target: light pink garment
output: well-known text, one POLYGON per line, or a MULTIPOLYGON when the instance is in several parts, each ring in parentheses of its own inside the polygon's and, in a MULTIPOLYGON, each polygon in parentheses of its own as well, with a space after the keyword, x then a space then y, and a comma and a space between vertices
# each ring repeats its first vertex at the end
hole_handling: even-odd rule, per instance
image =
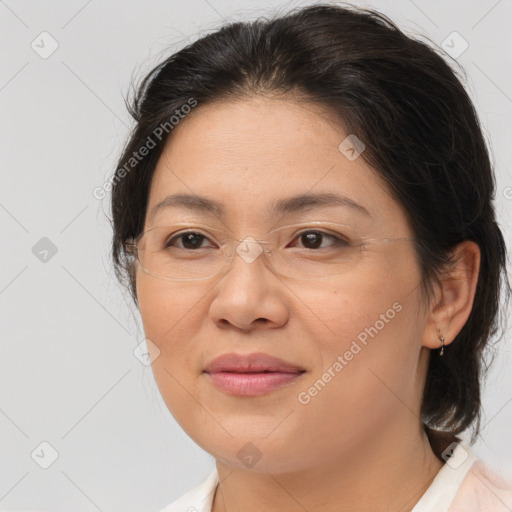
POLYGON ((459 443, 453 443, 442 453, 448 455, 445 463, 427 490, 415 506, 412 512, 512 512, 512 482, 506 482, 497 474, 489 469, 482 460, 477 460, 471 448, 463 442, 459 443))
POLYGON ((449 512, 512 512, 512 483, 504 480, 495 473, 482 461, 478 460, 473 465, 461 485, 452 504, 449 508, 449 512))
MULTIPOLYGON (((490 469, 481 461, 476 459, 475 455, 469 446, 462 442, 451 445, 443 454, 451 453, 431 484, 414 507, 412 512, 512 512, 512 482, 506 482, 490 469)), ((215 467, 208 477, 200 484, 163 509, 161 512, 211 512, 211 507, 215 490, 218 484, 218 474, 215 467)))

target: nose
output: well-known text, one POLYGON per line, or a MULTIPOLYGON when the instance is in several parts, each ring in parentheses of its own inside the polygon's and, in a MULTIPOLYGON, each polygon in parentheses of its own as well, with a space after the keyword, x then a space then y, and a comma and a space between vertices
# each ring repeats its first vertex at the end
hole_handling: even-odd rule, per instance
POLYGON ((230 267, 227 272, 223 274, 214 286, 214 296, 210 304, 209 317, 221 328, 233 327, 245 331, 250 331, 256 328, 276 328, 285 325, 288 320, 289 312, 286 296, 286 286, 279 277, 275 275, 265 261, 266 256, 259 244, 245 238, 236 248, 233 253, 230 267))

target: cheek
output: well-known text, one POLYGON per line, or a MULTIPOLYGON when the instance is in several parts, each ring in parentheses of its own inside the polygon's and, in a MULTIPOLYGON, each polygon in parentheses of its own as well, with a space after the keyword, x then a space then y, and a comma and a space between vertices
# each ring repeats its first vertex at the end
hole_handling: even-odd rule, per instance
MULTIPOLYGON (((301 319, 300 328, 311 342, 311 348, 316 352, 312 357, 319 362, 310 380, 311 386, 319 379, 318 388, 325 386, 336 390, 332 396, 333 404, 344 404, 350 409, 359 407, 358 400, 379 401, 377 397, 393 395, 379 379, 379 377, 398 393, 407 393, 414 380, 420 348, 422 323, 418 313, 421 298, 419 287, 416 283, 416 273, 404 274, 397 273, 392 281, 386 276, 375 274, 368 278, 346 283, 346 286, 312 287, 293 290, 300 299, 300 310, 293 311, 294 316, 301 319)), ((330 401, 329 394, 325 393, 325 400, 330 401)))
POLYGON ((302 331, 306 328, 308 339, 312 340, 322 354, 331 354, 350 349, 351 340, 358 340, 362 346, 371 339, 384 338, 396 329, 403 329, 403 322, 415 309, 417 298, 417 289, 413 275, 396 274, 393 279, 382 273, 375 272, 339 282, 313 282, 306 285, 288 285, 296 299, 292 301, 295 306, 290 315, 294 322, 299 323, 302 331))
POLYGON ((203 294, 183 286, 155 279, 150 276, 143 275, 137 277, 137 295, 145 336, 157 346, 160 352, 151 366, 155 380, 163 400, 171 413, 180 424, 187 424, 198 415, 191 406, 194 402, 189 393, 195 394, 195 380, 201 371, 198 353, 202 348, 193 346, 200 337, 195 334, 200 330, 206 314, 205 307, 201 300, 203 294))
POLYGON ((200 372, 198 352, 202 349, 194 345, 201 338, 197 334, 204 324, 206 317, 206 304, 200 299, 205 294, 196 289, 178 284, 171 283, 151 277, 142 276, 137 279, 137 288, 139 308, 146 338, 150 339, 160 350, 160 354, 152 366, 157 381, 166 370, 171 373, 182 381, 192 378, 194 374, 200 372))
POLYGON ((403 286, 385 289, 376 287, 372 296, 370 287, 360 287, 346 292, 333 291, 324 295, 316 324, 311 320, 308 334, 311 340, 316 340, 316 349, 321 356, 321 364, 302 387, 298 410, 303 427, 309 431, 311 439, 317 450, 321 450, 326 437, 344 446, 358 445, 381 428, 393 418, 402 415, 406 404, 410 410, 415 410, 417 405, 417 363, 421 347, 417 311, 419 295, 410 291, 410 287, 404 281, 403 286), (317 423, 319 418, 324 418, 321 429, 317 423))
POLYGON ((174 334, 180 331, 185 325, 190 328, 190 318, 197 314, 201 304, 195 305, 199 298, 192 291, 188 292, 178 285, 140 273, 137 278, 137 293, 141 317, 147 337, 154 336, 152 340, 162 350, 166 350, 167 340, 182 339, 174 334))

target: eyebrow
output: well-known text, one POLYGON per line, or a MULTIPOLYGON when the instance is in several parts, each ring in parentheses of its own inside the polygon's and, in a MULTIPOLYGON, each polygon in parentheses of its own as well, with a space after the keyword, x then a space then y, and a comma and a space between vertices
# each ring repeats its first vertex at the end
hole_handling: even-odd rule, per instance
MULTIPOLYGON (((309 193, 276 200, 269 204, 267 211, 268 216, 274 216, 293 213, 328 206, 343 206, 348 207, 364 215, 371 217, 369 211, 362 205, 345 196, 331 193, 309 193)), ((152 217, 162 210, 172 207, 184 208, 190 210, 217 216, 222 219, 225 217, 225 209, 222 204, 207 197, 189 194, 184 194, 180 193, 167 196, 151 209, 150 216, 152 217)))

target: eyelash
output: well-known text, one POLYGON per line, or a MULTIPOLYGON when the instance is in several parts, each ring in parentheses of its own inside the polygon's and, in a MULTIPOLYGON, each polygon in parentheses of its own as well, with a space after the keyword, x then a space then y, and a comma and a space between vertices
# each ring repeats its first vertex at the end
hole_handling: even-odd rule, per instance
MULTIPOLYGON (((330 238, 334 240, 333 246, 342 246, 344 247, 349 245, 349 242, 345 239, 335 235, 318 230, 309 229, 303 231, 299 233, 293 238, 292 242, 296 241, 302 237, 306 234, 310 233, 314 233, 321 236, 330 238)), ((183 240, 184 237, 191 234, 197 235, 203 238, 203 240, 207 240, 209 238, 207 236, 195 231, 186 231, 172 237, 172 238, 165 242, 165 247, 168 248, 172 246, 173 242, 180 239, 183 240)), ((197 249, 189 249, 182 247, 177 247, 181 249, 193 251, 197 249)), ((310 250, 319 250, 318 248, 310 250)), ((323 243, 323 237, 322 240, 323 243)))

